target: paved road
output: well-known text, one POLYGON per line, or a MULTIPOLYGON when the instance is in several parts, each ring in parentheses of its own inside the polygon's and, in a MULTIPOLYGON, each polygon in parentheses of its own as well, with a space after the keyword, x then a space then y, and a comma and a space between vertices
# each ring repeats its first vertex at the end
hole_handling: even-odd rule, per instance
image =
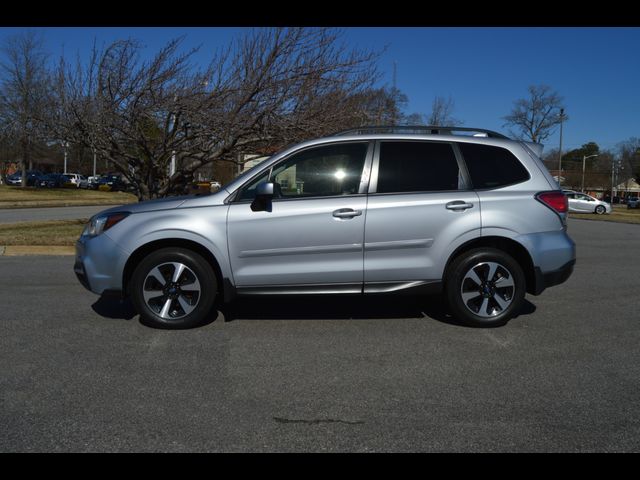
POLYGON ((76 219, 89 218, 96 213, 114 206, 115 205, 103 205, 99 206, 81 206, 59 207, 26 208, 4 209, 0 209, 0 224, 9 223, 32 221, 61 220, 71 220, 76 219))
POLYGON ((190 331, 164 331, 143 327, 127 306, 100 299, 81 287, 72 274, 72 257, 0 257, 0 451, 564 451, 640 451, 640 375, 639 226, 572 219, 569 230, 578 244, 578 262, 571 280, 536 297, 529 296, 525 311, 505 327, 490 330, 467 328, 455 324, 438 305, 410 297, 395 296, 366 299, 326 298, 318 300, 283 298, 257 300, 225 308, 212 323, 190 331))

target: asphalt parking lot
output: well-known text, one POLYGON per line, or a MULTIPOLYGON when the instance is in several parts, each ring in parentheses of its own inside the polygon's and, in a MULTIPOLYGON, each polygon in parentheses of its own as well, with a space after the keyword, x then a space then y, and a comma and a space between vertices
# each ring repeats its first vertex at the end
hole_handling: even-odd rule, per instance
POLYGON ((569 230, 578 247, 578 263, 568 283, 529 297, 523 313, 504 327, 487 330, 458 326, 435 300, 403 296, 364 298, 276 298, 234 303, 201 328, 185 331, 156 330, 141 325, 128 305, 101 299, 81 287, 72 271, 73 257, 0 257, 0 452, 63 451, 221 451, 244 452, 335 451, 594 452, 640 450, 640 226, 571 219, 569 230))

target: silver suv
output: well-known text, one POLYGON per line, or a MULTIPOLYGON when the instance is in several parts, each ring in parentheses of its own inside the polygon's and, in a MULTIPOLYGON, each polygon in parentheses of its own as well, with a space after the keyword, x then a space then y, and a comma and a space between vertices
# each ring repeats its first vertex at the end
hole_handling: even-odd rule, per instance
POLYGON ((518 313, 527 292, 536 296, 548 287, 563 282, 571 275, 575 261, 575 244, 567 234, 567 199, 540 160, 541 145, 515 141, 488 130, 434 127, 375 127, 358 129, 303 143, 276 154, 241 175, 214 194, 167 198, 109 209, 92 217, 78 241, 74 270, 84 286, 98 294, 114 290, 130 297, 142 320, 154 326, 185 329, 199 324, 210 314, 216 300, 230 301, 235 295, 291 294, 369 294, 414 289, 443 293, 454 317, 468 324, 487 327, 501 325, 518 313))

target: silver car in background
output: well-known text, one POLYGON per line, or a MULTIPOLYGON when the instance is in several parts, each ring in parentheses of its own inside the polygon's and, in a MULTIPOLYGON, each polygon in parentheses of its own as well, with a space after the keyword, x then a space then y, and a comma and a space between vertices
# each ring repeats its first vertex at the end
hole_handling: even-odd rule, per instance
POLYGON ((431 127, 373 127, 357 129, 310 141, 288 148, 250 169, 213 194, 168 198, 108 209, 92 217, 77 243, 74 271, 84 286, 99 295, 112 290, 129 297, 144 322, 160 328, 186 328, 198 325, 210 315, 215 303, 242 296, 247 302, 251 295, 342 294, 375 294, 405 290, 442 293, 454 317, 472 326, 500 326, 519 313, 526 293, 535 295, 570 278, 575 261, 575 244, 567 234, 567 199, 540 159, 541 146, 508 139, 500 134, 482 129, 431 127))
POLYGON ((570 190, 563 190, 568 199, 569 212, 578 213, 610 214, 612 210, 611 204, 597 199, 589 195, 583 193, 570 190))

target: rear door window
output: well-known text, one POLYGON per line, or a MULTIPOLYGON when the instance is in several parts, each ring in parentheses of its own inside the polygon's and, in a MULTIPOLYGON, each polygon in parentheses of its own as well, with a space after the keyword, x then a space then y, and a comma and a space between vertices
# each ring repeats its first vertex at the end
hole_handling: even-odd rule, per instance
POLYGON ((451 144, 440 142, 382 141, 380 145, 380 154, 377 185, 377 193, 400 193, 442 191, 457 190, 463 188, 463 179, 451 144))

